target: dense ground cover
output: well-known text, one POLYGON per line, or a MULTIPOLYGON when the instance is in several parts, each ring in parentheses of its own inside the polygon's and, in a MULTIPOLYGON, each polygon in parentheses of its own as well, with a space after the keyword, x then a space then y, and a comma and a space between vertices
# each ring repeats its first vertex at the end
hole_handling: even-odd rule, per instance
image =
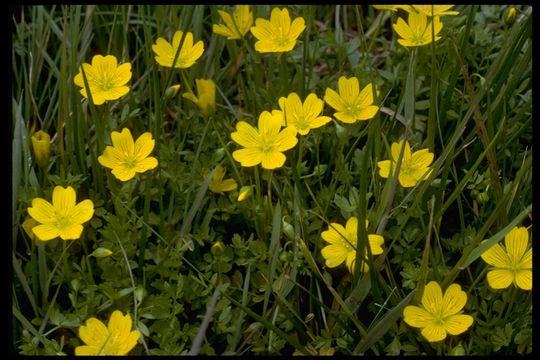
POLYGON ((379 7, 346 5, 228 6, 75 5, 71 6, 23 6, 12 11, 12 239, 12 351, 22 354, 299 354, 446 355, 528 354, 532 351, 532 10, 531 6, 484 5, 379 7))

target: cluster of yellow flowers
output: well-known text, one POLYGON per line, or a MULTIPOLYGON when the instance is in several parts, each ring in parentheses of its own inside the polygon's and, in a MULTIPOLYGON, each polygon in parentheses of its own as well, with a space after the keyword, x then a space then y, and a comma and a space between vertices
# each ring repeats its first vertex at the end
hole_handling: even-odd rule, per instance
MULTIPOLYGON (((264 111, 259 115, 257 127, 240 120, 230 138, 243 148, 233 151, 232 157, 244 167, 260 166, 270 170, 281 168, 286 162, 285 151, 292 149, 298 142, 297 136, 307 136, 310 132, 331 122, 331 117, 322 115, 325 102, 334 109, 334 118, 348 124, 372 119, 380 109, 374 103, 378 93, 371 82, 361 88, 358 78, 341 76, 338 80, 337 90, 327 88, 323 99, 310 92, 303 101, 295 91, 278 99, 279 110, 264 111)), ((253 48, 260 53, 277 53, 291 51, 305 28, 305 21, 301 16, 292 20, 287 9, 273 8, 269 20, 257 18, 253 27, 253 15, 248 5, 237 5, 233 14, 218 10, 224 24, 213 24, 213 32, 230 40, 241 39, 250 31, 257 40, 253 48)), ((430 342, 443 340, 448 335, 461 334, 473 324, 473 316, 460 314, 468 297, 458 284, 451 284, 444 293, 437 282, 432 281, 425 286, 420 306, 407 306, 404 311, 404 321, 414 327, 421 328, 421 334, 430 342)), ((75 190, 71 187, 55 186, 51 203, 41 198, 34 198, 28 212, 33 220, 27 231, 43 242, 59 237, 64 240, 80 239, 84 224, 94 215, 94 204, 89 198, 77 204, 75 190)), ((496 243, 480 256, 493 268, 487 274, 488 284, 495 289, 506 288, 512 284, 524 290, 532 290, 532 248, 528 248, 528 233, 526 228, 513 228, 505 237, 505 249, 496 243)), ((81 95, 97 106, 128 94, 132 74, 130 62, 119 65, 114 55, 95 55, 90 64, 83 63, 73 81, 80 88, 81 95)), ((112 169, 112 173, 119 181, 126 181, 158 166, 157 158, 150 156, 155 144, 151 132, 145 132, 134 141, 130 129, 124 128, 119 132, 111 131, 112 146, 107 146, 97 160, 102 166, 112 169)), ((131 317, 117 310, 112 313, 107 327, 96 318, 90 318, 79 330, 79 336, 85 344, 74 349, 77 355, 93 355, 100 354, 125 355, 135 346, 141 334, 138 330, 131 331, 132 323, 131 317)), ((452 5, 374 5, 376 9, 408 12, 408 23, 399 17, 393 27, 400 38, 396 41, 407 47, 426 45, 439 40, 442 27, 441 16, 457 14, 452 5)), ((406 139, 392 143, 390 151, 391 159, 377 162, 380 177, 388 178, 396 175, 400 185, 406 189, 431 176, 434 156, 428 149, 413 150, 406 139)), ((320 251, 327 266, 333 268, 345 263, 350 272, 354 273, 357 254, 358 218, 350 217, 344 226, 333 221, 320 236, 329 244, 320 251)), ((203 40, 195 41, 193 33, 178 30, 174 33, 171 43, 160 36, 152 46, 156 61, 160 66, 183 69, 191 67, 204 54, 203 40)), ((215 112, 215 82, 210 79, 196 79, 197 96, 189 91, 182 96, 196 104, 206 117, 215 112)), ((209 185, 210 192, 219 193, 237 190, 235 179, 224 179, 226 171, 221 165, 217 165, 209 185)), ((43 132, 37 132, 32 138, 37 161, 43 167, 50 151, 50 136, 43 132)), ((369 253, 376 256, 383 253, 384 238, 377 234, 368 234, 369 253)), ((238 202, 246 199, 251 192, 251 186, 245 186, 239 191, 238 202)), ((360 272, 368 272, 367 249, 363 250, 360 272)), ((174 96, 181 87, 177 84, 167 89, 166 96, 174 96)), ((111 254, 109 250, 103 249, 103 257, 111 254)))

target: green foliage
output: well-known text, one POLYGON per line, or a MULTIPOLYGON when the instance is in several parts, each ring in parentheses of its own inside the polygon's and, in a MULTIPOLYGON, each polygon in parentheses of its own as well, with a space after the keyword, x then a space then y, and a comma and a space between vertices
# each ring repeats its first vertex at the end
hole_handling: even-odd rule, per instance
MULTIPOLYGON (((11 13, 12 73, 12 322, 13 352, 25 355, 72 355, 81 342, 77 329, 89 318, 107 319, 114 309, 130 314, 141 337, 131 355, 187 355, 203 328, 203 342, 197 350, 200 355, 358 355, 454 355, 530 354, 532 350, 532 294, 516 288, 492 290, 485 279, 489 266, 479 257, 486 247, 482 240, 502 243, 509 226, 526 226, 532 233, 532 7, 520 5, 514 24, 503 21, 508 5, 458 5, 459 16, 444 16, 441 40, 415 49, 401 46, 391 25, 407 13, 377 10, 367 5, 289 5, 291 17, 303 16, 307 27, 293 50, 279 55, 257 53, 250 32, 241 40, 229 40, 212 32, 212 25, 222 22, 217 10, 232 11, 234 7, 210 5, 166 6, 140 5, 19 6, 11 13), (347 125, 336 119, 302 137, 296 147, 286 152, 286 166, 272 171, 260 167, 244 168, 231 155, 239 147, 230 137, 239 119, 255 125, 261 112, 279 108, 278 99, 296 91, 303 100, 312 92, 322 99, 327 88, 336 89, 339 76, 357 76, 362 87, 372 82, 378 91, 375 102, 380 108, 375 118, 347 125), (468 332, 431 344, 403 320, 403 307, 416 302, 426 282, 433 280, 446 285, 459 282, 469 298, 463 312, 475 318, 468 332), (38 241, 22 227, 34 198, 50 200, 55 185, 75 187, 78 201, 91 198, 96 212, 77 241, 38 241), (320 236, 332 221, 344 224, 351 215, 370 222, 366 233, 359 231, 359 247, 365 245, 365 234, 381 234, 384 238, 384 254, 368 257, 370 272, 350 274, 344 265, 329 269, 320 251, 327 244, 320 236), (129 94, 96 107, 83 98, 73 80, 81 65, 97 54, 111 54, 133 66, 129 94), (159 160, 159 166, 122 183, 96 160, 111 143, 110 133, 128 127, 136 138, 148 130, 156 143, 151 155, 159 160), (389 159, 391 143, 407 138, 414 151, 426 148, 435 155, 431 175, 410 189, 379 175, 378 161, 389 159), (204 54, 190 69, 167 69, 156 64, 151 47, 159 36, 169 40, 176 30, 190 31, 205 44, 204 54), (201 77, 216 82, 216 113, 206 117, 193 103, 182 97, 201 77), (34 159, 30 137, 36 130, 45 130, 53 139, 48 166, 39 168, 34 159), (235 191, 216 194, 207 188, 218 163, 238 185, 235 191), (241 186, 252 186, 253 192, 245 201, 236 201, 241 186), (167 87, 181 83, 178 95, 164 97, 167 87), (112 251, 110 256, 93 256, 98 247, 112 251), (215 290, 219 294, 214 306, 209 306, 215 290)), ((269 17, 273 6, 253 5, 254 18, 269 17)), ((334 112, 327 103, 322 114, 332 116, 334 112)))

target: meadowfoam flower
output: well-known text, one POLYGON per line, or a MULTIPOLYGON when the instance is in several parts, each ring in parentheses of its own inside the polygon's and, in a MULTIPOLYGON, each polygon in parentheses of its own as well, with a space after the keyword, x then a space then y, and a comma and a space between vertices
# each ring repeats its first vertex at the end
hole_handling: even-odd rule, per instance
POLYGON ((338 79, 338 87, 339 93, 331 89, 327 88, 325 93, 324 100, 333 108, 338 111, 334 115, 335 118, 345 123, 353 123, 359 120, 367 120, 374 117, 379 107, 373 104, 373 90, 371 82, 360 91, 359 82, 356 77, 347 78, 343 76, 338 79))
POLYGON ((231 191, 235 190, 237 187, 237 182, 233 179, 229 179, 223 180, 225 173, 225 169, 221 165, 217 165, 213 176, 208 186, 211 191, 215 193, 219 193, 231 191))
POLYGON ((381 10, 387 10, 395 12, 399 11, 397 10, 399 9, 405 9, 409 7, 409 5, 370 5, 376 9, 381 10))
POLYGON ((421 13, 409 12, 407 24, 402 18, 398 18, 397 23, 392 25, 397 34, 401 37, 398 41, 402 46, 411 47, 420 46, 429 44, 440 39, 442 37, 438 36, 443 26, 438 16, 433 17, 433 30, 431 22, 427 22, 427 14, 421 13))
POLYGON ((286 125, 294 127, 300 135, 307 135, 311 129, 320 127, 331 121, 331 118, 326 116, 320 116, 324 106, 324 102, 313 93, 309 94, 303 104, 298 95, 293 92, 286 98, 282 96, 279 100, 279 105, 284 114, 286 125))
POLYGON ((165 40, 164 38, 160 37, 156 40, 156 43, 152 45, 152 49, 156 55, 155 59, 159 65, 166 67, 183 68, 189 68, 202 56, 204 49, 204 42, 201 40, 194 44, 193 33, 187 32, 184 38, 181 48, 179 49, 183 33, 182 31, 176 31, 173 37, 172 44, 165 40), (176 62, 172 65, 176 55, 176 62))
POLYGON ((427 16, 440 16, 453 15, 457 15, 460 13, 457 11, 449 11, 456 5, 410 5, 411 10, 416 12, 425 14, 427 16))
POLYGON ((514 227, 505 237, 505 250, 501 245, 496 244, 491 247, 481 255, 482 259, 495 268, 487 273, 487 279, 490 286, 494 289, 503 289, 509 287, 512 283, 516 286, 524 290, 532 290, 532 247, 527 250, 528 244, 528 230, 524 227, 514 227))
POLYGON ((112 169, 112 173, 118 180, 125 181, 132 179, 136 173, 141 173, 154 168, 158 165, 157 159, 148 155, 153 151, 155 143, 150 132, 145 132, 134 142, 133 138, 129 129, 125 128, 120 132, 112 131, 111 136, 113 146, 107 146, 102 155, 98 157, 98 162, 103 166, 112 169))
POLYGON ((277 52, 287 52, 292 50, 296 44, 297 39, 305 28, 305 22, 304 18, 300 17, 295 18, 292 23, 287 9, 280 10, 279 8, 273 8, 271 14, 270 20, 259 18, 255 20, 255 26, 251 28, 251 32, 258 40, 255 44, 255 50, 262 53, 277 52))
POLYGON ((441 287, 437 282, 432 281, 425 286, 421 301, 421 306, 406 306, 404 310, 404 321, 410 326, 422 329, 421 334, 430 342, 437 342, 445 339, 447 334, 456 335, 463 333, 472 325, 474 320, 472 316, 459 313, 465 305, 468 297, 458 284, 453 284, 448 287, 443 296, 441 287))
POLYGON ((82 71, 84 71, 88 84, 93 103, 96 105, 101 105, 106 101, 115 100, 125 95, 129 92, 129 88, 126 84, 130 80, 132 75, 130 62, 119 65, 116 57, 112 55, 103 56, 101 55, 95 55, 92 59, 92 64, 83 63, 78 73, 74 78, 74 83, 82 88, 80 92, 85 98, 89 98, 85 84, 82 71))
POLYGON ((249 5, 236 5, 235 10, 232 16, 228 13, 221 10, 217 10, 220 16, 223 20, 224 24, 213 24, 213 32, 219 35, 227 37, 227 39, 241 39, 250 29, 253 23, 253 15, 250 9, 249 5))
POLYGON ((60 186, 56 186, 53 191, 52 200, 52 204, 41 198, 36 198, 32 200, 32 206, 27 209, 30 216, 40 224, 31 228, 33 233, 39 240, 46 241, 59 237, 64 240, 72 240, 79 239, 83 230, 83 224, 91 219, 94 213, 94 205, 92 201, 88 199, 76 204, 76 191, 70 186, 64 188, 60 186))
POLYGON ((78 346, 74 349, 77 356, 84 355, 127 355, 135 346, 140 336, 140 332, 136 330, 131 331, 132 325, 132 320, 130 314, 123 315, 121 311, 115 310, 111 315, 107 327, 98 319, 93 317, 86 320, 86 324, 79 327, 79 336, 86 345, 78 346))
POLYGON ((288 127, 280 132, 283 122, 283 112, 275 110, 272 113, 265 111, 259 116, 258 129, 243 121, 239 121, 236 125, 236 132, 231 133, 231 137, 235 142, 245 148, 233 152, 233 158, 245 167, 255 166, 261 164, 264 169, 273 169, 281 167, 285 164, 286 157, 283 152, 292 148, 297 144, 296 131, 293 127, 288 127))
POLYGON ((34 154, 36 161, 40 167, 45 167, 48 163, 50 152, 51 142, 49 134, 41 130, 34 133, 31 137, 32 145, 34 154))
MULTIPOLYGON (((338 223, 331 223, 328 229, 321 233, 321 237, 330 244, 324 247, 321 251, 322 256, 326 259, 326 266, 331 268, 336 267, 345 261, 346 265, 351 273, 353 273, 356 260, 357 250, 356 252, 357 240, 358 220, 355 216, 348 219, 345 227, 338 223)), ((381 246, 384 242, 384 238, 380 235, 374 234, 368 234, 368 240, 372 256, 382 254, 383 250, 381 246)), ((361 272, 367 272, 369 269, 367 262, 367 254, 364 252, 364 258, 366 261, 362 262, 361 272)), ((366 219, 366 230, 369 224, 366 219)))
POLYGON ((402 140, 397 143, 393 143, 391 146, 391 160, 386 160, 380 161, 376 164, 379 168, 379 173, 381 177, 386 178, 392 177, 398 161, 403 141, 405 141, 405 147, 398 177, 398 180, 401 186, 406 187, 411 187, 415 186, 417 182, 430 176, 432 170, 428 166, 433 162, 434 154, 430 153, 428 149, 422 149, 412 153, 409 144, 406 140, 402 140))
POLYGON ((196 85, 197 89, 198 97, 190 92, 185 93, 181 96, 191 101, 197 105, 205 116, 207 116, 215 112, 215 98, 216 86, 213 80, 201 79, 196 79, 196 85))

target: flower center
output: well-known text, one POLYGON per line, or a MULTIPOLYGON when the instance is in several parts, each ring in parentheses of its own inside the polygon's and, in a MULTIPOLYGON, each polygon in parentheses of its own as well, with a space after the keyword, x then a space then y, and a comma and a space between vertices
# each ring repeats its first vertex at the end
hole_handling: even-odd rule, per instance
POLYGON ((127 153, 129 152, 123 151, 123 155, 124 159, 123 160, 123 164, 126 168, 130 169, 134 168, 137 164, 137 158, 132 154, 127 153))
POLYGON ((56 225, 57 229, 62 230, 67 228, 71 226, 72 224, 71 218, 66 216, 61 215, 57 215, 57 220, 56 225))

